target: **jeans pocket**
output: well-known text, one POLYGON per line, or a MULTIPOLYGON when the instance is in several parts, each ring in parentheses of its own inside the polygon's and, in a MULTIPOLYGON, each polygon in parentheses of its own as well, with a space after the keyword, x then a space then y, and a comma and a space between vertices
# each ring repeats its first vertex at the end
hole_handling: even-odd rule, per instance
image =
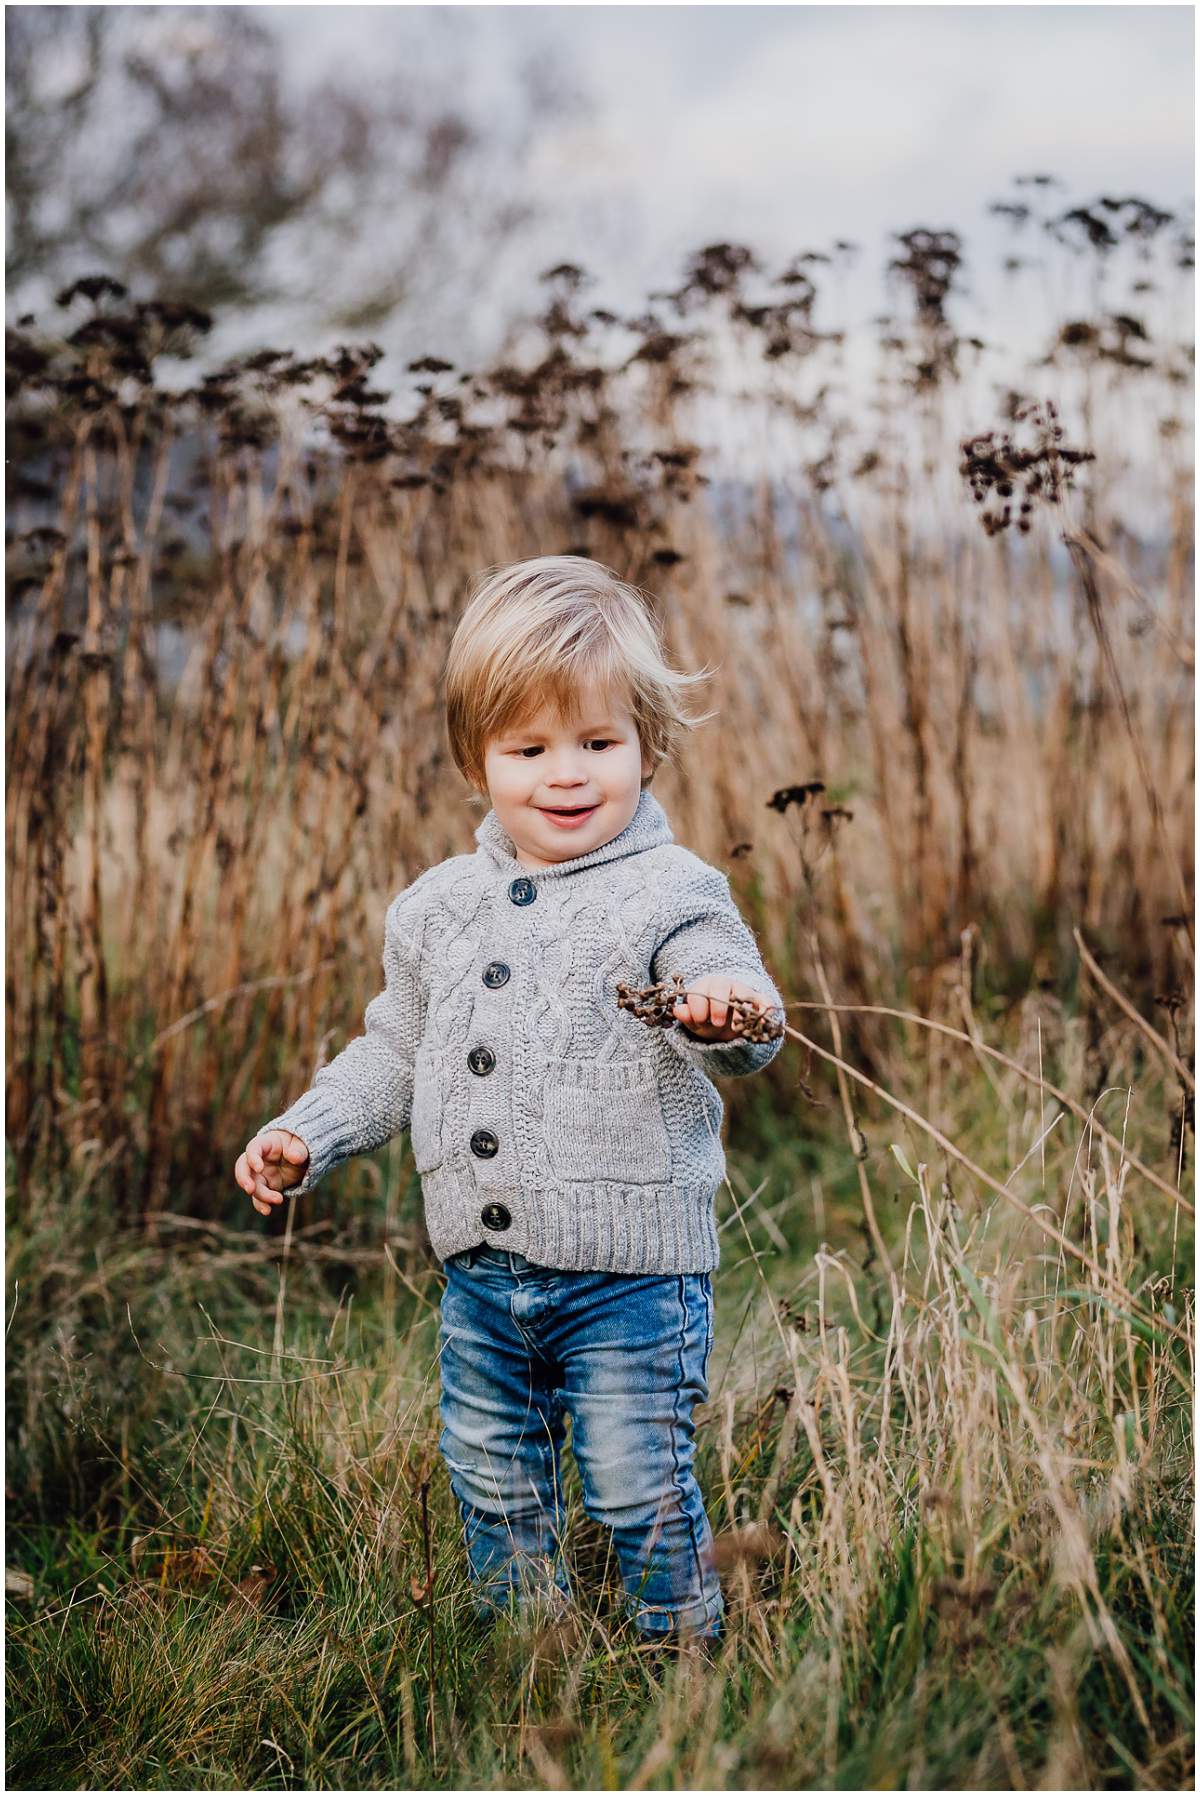
POLYGON ((495 1249, 485 1242, 469 1250, 471 1266, 482 1265, 495 1268, 508 1273, 512 1270, 510 1258, 504 1250, 495 1249))
POLYGON ((663 1114, 656 1059, 612 1062, 570 1059, 555 1063, 546 1074, 542 1093, 547 1152, 554 1175, 565 1180, 587 1182, 603 1180, 635 1185, 664 1183, 671 1177, 671 1145, 663 1114))
POLYGON ((476 1278, 487 1275, 511 1278, 512 1268, 507 1254, 486 1244, 478 1244, 448 1257, 446 1264, 465 1274, 473 1274, 476 1278))

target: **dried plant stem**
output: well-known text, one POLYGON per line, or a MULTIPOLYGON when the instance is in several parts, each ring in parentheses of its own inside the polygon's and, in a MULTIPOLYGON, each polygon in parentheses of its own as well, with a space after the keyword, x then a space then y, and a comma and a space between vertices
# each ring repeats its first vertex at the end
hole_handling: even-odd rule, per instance
POLYGON ((297 1207, 294 1201, 287 1204, 281 1260, 280 1258, 274 1325, 271 1376, 279 1377, 284 1347, 285 1304, 287 1276, 292 1244, 292 1234, 297 1207))
POLYGON ((97 464, 93 440, 84 449, 87 592, 83 692, 85 752, 83 839, 84 865, 77 918, 80 961, 78 977, 80 1016, 81 1095, 85 1103, 98 1102, 102 1118, 108 1115, 109 1058, 107 1049, 108 1001, 101 880, 106 724, 110 701, 109 650, 101 546, 97 464))
MULTIPOLYGON (((1134 1314, 1150 1327, 1167 1332, 1184 1344, 1189 1344, 1186 1332, 1163 1317, 1146 1310, 1127 1289, 1114 1283, 1092 1256, 1072 1242, 1020 1199, 1006 1186, 995 1179, 959 1149, 931 1122, 880 1085, 792 1026, 785 1024, 785 1033, 850 1075, 923 1130, 952 1158, 959 1162, 968 1172, 1000 1196, 1043 1234, 1087 1269, 1101 1288, 1108 1284, 1134 1314)), ((1182 1382, 1182 1374, 1174 1373, 1182 1382)))
POLYGON ((1018 1075, 1025 1082, 1050 1094, 1109 1145, 1118 1151, 1131 1168, 1171 1199, 1174 1204, 1188 1215, 1195 1215, 1194 1207, 1177 1188, 1166 1181, 1132 1153, 1127 1146, 1103 1126, 1091 1113, 1051 1082, 1031 1072, 1018 1062, 975 1035, 969 1034, 937 1019, 930 1019, 918 1013, 887 1006, 822 1003, 811 1001, 790 1001, 785 1008, 789 1011, 802 1008, 826 1011, 864 1012, 894 1017, 949 1036, 964 1042, 975 1050, 996 1060, 1018 1075))
POLYGON ((1150 600, 1117 559, 1100 548, 1094 538, 1068 528, 1063 533, 1063 539, 1070 549, 1075 542, 1103 572, 1124 588, 1139 606, 1144 616, 1153 628, 1161 634, 1183 667, 1190 673, 1195 672, 1195 657, 1193 649, 1158 613, 1150 600))
MULTIPOLYGON (((843 1063, 838 1060, 838 1085, 844 1119, 854 1155, 864 1213, 875 1252, 885 1269, 894 1292, 896 1287, 895 1270, 878 1224, 864 1157, 857 1147, 862 1135, 856 1120, 849 1086, 842 1069, 843 1063)), ((839 1055, 842 1047, 840 1025, 833 1010, 830 991, 817 935, 814 930, 809 937, 817 975, 830 1015, 830 1027, 839 1055)))
POLYGON ((1085 530, 1067 530, 1063 538, 1074 561, 1085 595, 1088 613, 1116 694, 1123 722, 1133 751, 1138 772, 1165 861, 1175 880, 1189 946, 1194 960, 1194 941, 1190 916, 1192 902, 1178 857, 1167 836, 1161 803, 1147 763, 1144 745, 1134 723, 1103 611, 1100 590, 1092 555, 1092 536, 1085 530))
POLYGON ((437 1750, 435 1704, 436 1680, 436 1645, 433 1598, 434 1582, 432 1547, 432 1535, 428 1507, 429 1479, 426 1475, 420 1486, 421 1521, 425 1563, 425 1606, 427 1637, 427 1664, 429 1684, 427 1715, 430 1760, 435 1760, 437 1750))
POLYGON ((1187 1066, 1164 1039, 1105 975, 1087 948, 1078 927, 1074 927, 1072 932, 1083 963, 1096 981, 1171 1066, 1187 1090, 1194 1092, 1194 1078, 1187 1066))

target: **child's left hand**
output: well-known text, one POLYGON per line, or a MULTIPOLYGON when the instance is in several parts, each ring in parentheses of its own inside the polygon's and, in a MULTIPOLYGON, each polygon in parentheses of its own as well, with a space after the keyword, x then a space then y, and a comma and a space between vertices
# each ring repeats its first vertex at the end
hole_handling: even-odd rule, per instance
POLYGON ((713 974, 689 982, 687 995, 676 1001, 674 1008, 675 1019, 690 1033, 705 1041, 737 1040, 743 1032, 743 1019, 728 1003, 729 998, 736 997, 752 1000, 761 1014, 769 1010, 772 1001, 753 988, 729 975, 713 974))

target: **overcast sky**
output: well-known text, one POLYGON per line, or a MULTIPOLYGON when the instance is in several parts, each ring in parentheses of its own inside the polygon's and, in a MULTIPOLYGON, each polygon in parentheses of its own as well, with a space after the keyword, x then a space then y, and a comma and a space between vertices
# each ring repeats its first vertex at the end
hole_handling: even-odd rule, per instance
MULTIPOLYGON (((1096 255, 1073 256, 1032 226, 1017 234, 988 205, 1030 199, 1041 214, 1094 203, 1103 195, 1134 196, 1181 216, 1174 243, 1190 228, 1194 189, 1194 9, 1182 6, 633 6, 275 7, 256 10, 275 29, 295 75, 307 80, 338 69, 371 77, 460 68, 466 114, 503 121, 518 109, 519 69, 540 51, 560 73, 554 87, 581 97, 539 133, 527 176, 545 217, 512 245, 470 298, 471 339, 459 351, 486 356, 505 315, 534 313, 545 298, 536 276, 553 262, 578 261, 597 279, 586 302, 640 312, 654 291, 678 285, 689 255, 723 239, 748 245, 767 265, 752 298, 780 298, 766 283, 804 250, 829 251, 840 237, 862 246, 857 266, 817 270, 816 328, 846 333, 830 389, 857 413, 879 370, 877 315, 912 318, 912 293, 884 288, 883 265, 899 249, 892 234, 920 227, 960 232, 966 258, 949 316, 989 345, 953 396, 964 434, 995 416, 995 396, 1014 386, 1071 401, 1057 375, 1030 372, 1064 319, 1127 310, 1146 321, 1153 346, 1194 340, 1194 282, 1171 265, 1179 250, 1160 238, 1150 268, 1125 249, 1105 266, 1103 293, 1094 290, 1096 255), (1013 177, 1052 174, 1059 184, 1040 197, 1013 177), (1006 255, 1034 262, 1015 281, 1001 277, 1006 255), (1133 296, 1130 283, 1151 274, 1161 292, 1133 296)), ((1179 392, 1143 386, 1123 433, 1133 468, 1153 465, 1158 417, 1182 404, 1179 392)), ((723 410, 716 431, 727 453, 776 460, 775 428, 748 414, 743 443, 723 410)), ((823 357, 799 381, 808 394, 831 375, 823 357)))
MULTIPOLYGON (((378 187, 348 223, 335 262, 314 259, 305 220, 290 221, 270 243, 279 296, 260 308, 227 311, 205 350, 221 358, 278 341, 306 355, 368 334, 388 352, 376 378, 385 389, 410 389, 413 346, 469 367, 526 349, 504 339, 513 316, 534 317, 547 297, 538 275, 557 262, 579 262, 595 279, 580 301, 628 316, 682 280, 688 257, 722 240, 747 245, 765 265, 745 286, 752 301, 780 299, 771 281, 804 252, 829 253, 840 238, 861 246, 857 263, 814 269, 817 331, 844 333, 845 343, 785 369, 801 405, 831 378, 834 397, 872 397, 881 355, 873 319, 890 311, 902 330, 914 314, 912 291, 885 288, 883 272, 901 231, 958 231, 965 256, 948 308, 954 328, 985 340, 976 372, 962 367, 963 430, 995 416, 995 392, 1053 389, 1051 374, 1028 372, 1067 319, 1128 311, 1146 322, 1153 351, 1194 340, 1194 280, 1174 266, 1191 221, 1194 184, 1194 12, 1192 6, 553 6, 253 6, 242 10, 277 37, 283 67, 300 93, 328 76, 403 108, 416 92, 433 112, 456 103, 471 126, 532 145, 522 161, 497 146, 468 160, 490 178, 439 218, 457 232, 459 260, 442 262, 403 234, 407 171, 378 154, 378 187), (1141 265, 1131 244, 1104 263, 1105 289, 1092 291, 1099 258, 1054 244, 1034 221, 1019 233, 988 206, 1032 200, 1036 217, 1096 204, 1103 194, 1144 200, 1180 219, 1141 265), (312 322, 352 310, 381 269, 406 274, 406 299, 359 331, 312 322), (528 198, 538 211, 498 252, 477 219, 528 198), (538 124, 528 121, 531 66, 555 102, 538 124), (1017 181, 1037 173, 1056 178, 1046 194, 1017 181), (1012 254, 1029 265, 1013 279, 1001 271, 1012 254), (1150 278, 1158 291, 1135 295, 1133 282, 1150 278)), ((222 8, 118 9, 131 43, 220 33, 222 8)), ((1141 466, 1152 466, 1160 416, 1185 405, 1181 390, 1143 378, 1122 435, 1141 466)), ((775 446, 759 415, 746 411, 753 452, 774 458, 775 446)), ((733 390, 767 370, 756 344, 737 370, 733 390)), ((67 93, 80 71, 46 64, 42 82, 67 93)), ((109 131, 128 136, 132 123, 115 102, 109 131)), ((865 430, 877 430, 874 412, 857 405, 865 430)), ((734 448, 726 415, 715 435, 734 448)), ((617 360, 634 346, 618 332, 617 360)))
POLYGON ((310 75, 339 64, 377 72, 392 60, 399 71, 419 40, 425 55, 463 61, 471 98, 502 112, 515 93, 514 69, 538 47, 550 47, 590 97, 588 109, 543 135, 531 171, 549 216, 545 242, 553 256, 575 258, 602 277, 596 303, 630 304, 678 276, 687 252, 723 238, 746 243, 780 266, 798 251, 849 238, 863 245, 861 298, 871 304, 891 233, 918 225, 959 229, 978 258, 976 292, 986 317, 1000 298, 985 278, 1009 249, 1034 250, 985 213, 989 201, 1022 197, 1012 177, 1042 171, 1061 177, 1062 204, 1089 202, 1104 192, 1143 197, 1168 210, 1191 207, 1194 184, 1194 14, 1191 6, 636 6, 288 7, 258 9, 272 22, 297 70, 310 75))

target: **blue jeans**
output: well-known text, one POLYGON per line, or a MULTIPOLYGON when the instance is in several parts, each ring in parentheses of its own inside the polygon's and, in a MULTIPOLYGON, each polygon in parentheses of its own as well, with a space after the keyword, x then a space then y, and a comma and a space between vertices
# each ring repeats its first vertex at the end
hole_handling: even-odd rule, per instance
POLYGON ((706 1370, 712 1339, 712 1294, 709 1274, 640 1275, 558 1270, 535 1264, 520 1254, 482 1245, 447 1259, 440 1328, 442 1450, 463 1520, 470 1573, 484 1614, 540 1596, 561 1602, 571 1592, 563 1560, 560 1454, 568 1414, 586 1513, 609 1527, 635 1627, 645 1636, 719 1636, 723 1602, 712 1560, 712 1535, 694 1473, 693 1405, 707 1397, 706 1370))

